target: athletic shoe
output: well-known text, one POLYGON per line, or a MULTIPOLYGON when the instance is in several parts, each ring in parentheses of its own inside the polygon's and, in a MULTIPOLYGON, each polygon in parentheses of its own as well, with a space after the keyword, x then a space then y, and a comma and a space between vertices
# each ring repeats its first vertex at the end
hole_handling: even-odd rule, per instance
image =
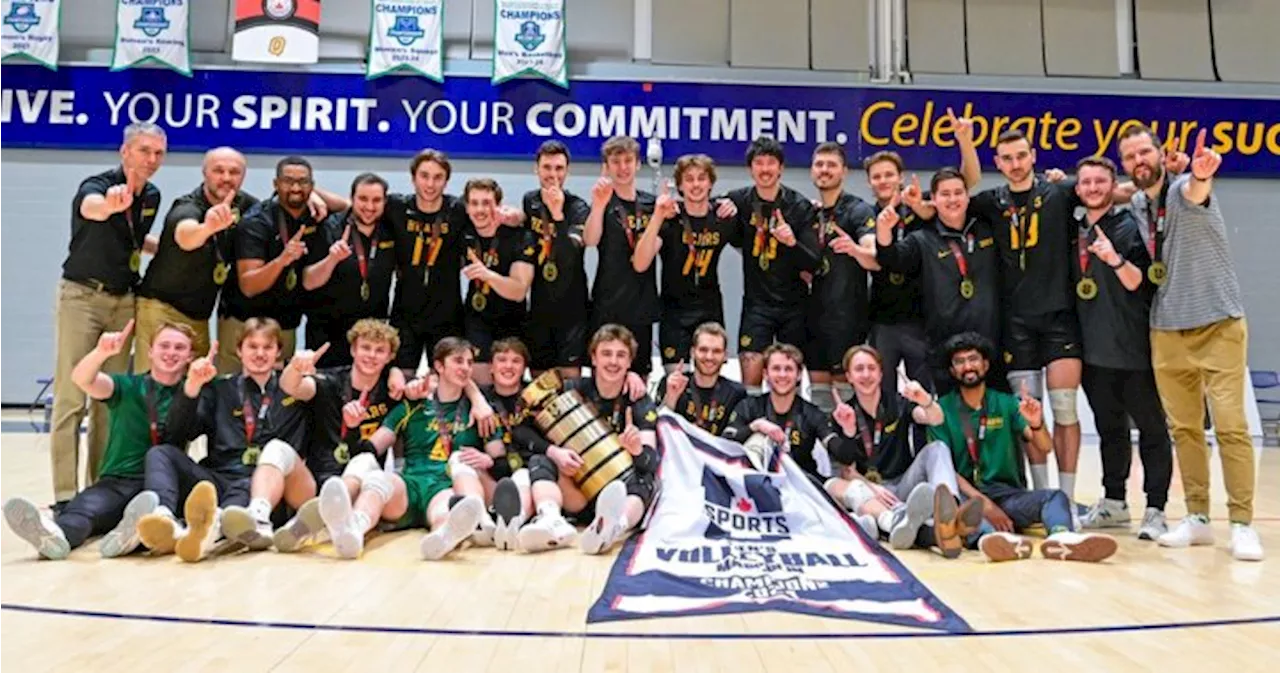
POLYGON ((584 530, 579 540, 579 546, 584 553, 592 555, 602 554, 610 548, 625 531, 621 530, 621 520, 625 514, 625 510, 627 494, 625 485, 620 481, 612 481, 596 497, 596 516, 592 523, 584 530))
POLYGON ((104 558, 114 558, 132 553, 141 543, 138 531, 138 523, 145 516, 154 512, 159 505, 158 494, 148 490, 140 493, 132 499, 125 508, 120 522, 102 538, 99 544, 100 555, 104 558))
MULTIPOLYGON (((963 550, 964 541, 960 535, 960 527, 957 521, 958 512, 957 503, 948 486, 940 484, 933 490, 933 503, 934 531, 935 543, 943 557, 950 559, 958 558, 963 550)), ((911 495, 915 496, 915 488, 911 495)), ((914 530, 911 538, 914 540, 914 530)))
POLYGON ((474 496, 466 496, 450 509, 445 523, 424 537, 420 545, 422 556, 427 560, 439 560, 456 548, 475 531, 484 513, 484 506, 482 500, 474 496))
POLYGON ((247 508, 236 506, 225 508, 222 514, 221 521, 222 534, 227 538, 241 544, 250 551, 262 551, 268 549, 273 543, 273 533, 270 522, 257 520, 247 508))
POLYGON ((879 530, 875 518, 869 514, 862 514, 850 513, 850 515, 869 539, 873 543, 878 541, 879 530))
POLYGON ((1040 545, 1040 555, 1046 559, 1066 561, 1099 562, 1113 556, 1119 548, 1116 540, 1110 536, 1096 533, 1079 533, 1063 531, 1049 535, 1040 545))
POLYGON ((1125 501, 1110 499, 1103 497, 1080 518, 1080 526, 1085 529, 1118 528, 1128 528, 1131 521, 1128 505, 1125 501))
POLYGON ((35 548, 42 557, 52 560, 63 560, 69 555, 71 548, 63 530, 47 515, 41 512, 34 502, 20 497, 15 497, 5 502, 3 509, 5 518, 10 528, 20 537, 35 548))
POLYGON ((184 517, 188 528, 187 533, 177 540, 175 550, 181 560, 191 563, 199 562, 215 546, 220 533, 218 503, 218 495, 215 487, 210 481, 200 481, 192 490, 188 496, 184 505, 184 517))
POLYGON ((1188 515, 1180 522, 1176 528, 1157 537, 1158 544, 1163 547, 1182 548, 1193 546, 1212 545, 1214 540, 1213 532, 1207 518, 1201 515, 1188 515))
POLYGON ((1028 538, 1011 533, 998 531, 986 534, 979 541, 978 546, 980 551, 992 562, 999 562, 1029 559, 1034 549, 1028 538))
POLYGON ((960 505, 956 518, 958 537, 964 545, 970 537, 980 531, 983 520, 983 507, 981 499, 970 498, 960 505))
POLYGON ((178 539, 185 535, 185 530, 178 522, 172 512, 162 505, 154 512, 144 516, 139 520, 137 528, 140 541, 155 556, 174 553, 178 539))
POLYGON ((364 532, 358 529, 348 489, 341 477, 331 477, 324 482, 319 494, 319 509, 321 517, 339 557, 346 559, 358 559, 363 551, 364 532))
POLYGON ((532 553, 551 550, 571 545, 578 531, 562 516, 537 516, 527 525, 520 529, 516 536, 516 542, 519 549, 527 553, 532 553))
POLYGON ((473 545, 477 547, 492 547, 495 545, 496 525, 492 516, 487 508, 482 508, 480 519, 478 520, 476 528, 469 538, 473 545))
POLYGON ((1168 528, 1164 511, 1149 507, 1145 511, 1142 523, 1139 529, 1138 538, 1141 540, 1151 541, 1168 532, 1168 528))
MULTIPOLYGON (((913 548, 918 530, 929 518, 935 508, 935 501, 934 489, 927 483, 919 483, 912 489, 900 510, 888 534, 890 547, 897 550, 913 548)), ((951 501, 951 519, 954 519, 955 505, 948 490, 945 497, 951 501)))
POLYGON ((273 538, 273 544, 278 552, 287 553, 296 552, 326 530, 320 511, 320 502, 318 497, 306 501, 295 515, 283 526, 275 531, 273 538))
POLYGON ((506 477, 497 482, 493 496, 493 508, 495 512, 495 526, 494 542, 497 549, 503 551, 514 550, 517 545, 516 536, 524 522, 522 514, 522 499, 520 490, 517 484, 513 479, 506 477))
POLYGON ((1230 547, 1232 555, 1236 560, 1247 561, 1261 561, 1264 557, 1263 547, 1255 528, 1246 524, 1233 523, 1231 527, 1232 531, 1230 547))

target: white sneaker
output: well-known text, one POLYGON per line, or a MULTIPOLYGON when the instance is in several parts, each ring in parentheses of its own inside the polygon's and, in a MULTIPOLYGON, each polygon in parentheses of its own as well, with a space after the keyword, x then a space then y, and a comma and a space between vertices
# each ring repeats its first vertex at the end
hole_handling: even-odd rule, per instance
POLYGON ((491 547, 495 546, 496 525, 492 518, 487 511, 483 511, 475 529, 472 533, 469 538, 473 545, 477 547, 491 547))
POLYGON ((137 528, 140 541, 154 557, 174 553, 177 541, 185 535, 185 530, 178 522, 171 511, 161 505, 155 512, 144 516, 139 520, 137 528))
POLYGON ((115 558, 132 553, 141 543, 138 533, 138 522, 145 516, 154 512, 159 505, 158 495, 152 491, 142 491, 128 503, 118 524, 102 538, 99 544, 100 555, 104 558, 115 558))
POLYGON ((444 524, 424 537, 420 545, 422 556, 427 560, 439 560, 455 549, 465 540, 475 532, 484 512, 484 506, 482 500, 474 496, 466 496, 450 510, 444 524))
MULTIPOLYGON (((900 512, 895 513, 895 521, 888 534, 889 543, 891 548, 897 550, 911 549, 914 545, 917 533, 922 525, 928 520, 933 513, 933 505, 934 495, 933 488, 927 483, 920 483, 915 486, 909 494, 900 512)), ((954 507, 952 517, 954 519, 954 507)))
POLYGON ((1138 539, 1143 540, 1151 541, 1168 532, 1168 528, 1164 511, 1149 507, 1145 511, 1142 523, 1139 530, 1138 539))
POLYGON ((288 522, 273 534, 273 544, 278 552, 287 553, 296 552, 317 537, 326 532, 326 527, 320 512, 320 498, 309 499, 288 522))
POLYGON ((1011 533, 998 531, 983 535, 980 539, 978 545, 980 551, 992 562, 999 562, 1029 559, 1033 551, 1032 544, 1028 538, 1011 533))
POLYGON ((596 516, 592 523, 585 529, 579 540, 579 545, 583 552, 590 555, 602 554, 612 547, 622 534, 621 520, 624 516, 627 496, 625 485, 619 480, 609 483, 596 497, 596 516))
POLYGON ((40 555, 51 560, 64 560, 69 554, 71 549, 65 534, 58 525, 33 502, 24 498, 15 497, 4 503, 3 510, 6 521, 12 530, 25 541, 35 547, 40 555))
POLYGON ((1114 528, 1127 528, 1131 521, 1128 505, 1125 501, 1110 499, 1103 497, 1080 518, 1080 527, 1087 529, 1114 528))
POLYGON ((358 530, 348 489, 341 477, 330 477, 322 486, 319 497, 319 506, 320 514, 339 557, 346 559, 358 559, 362 553, 364 537, 363 531, 358 530))
POLYGON ((1189 515, 1183 519, 1176 528, 1157 537, 1158 544, 1163 547, 1182 548, 1192 546, 1213 545, 1213 531, 1206 518, 1195 515, 1189 515))
POLYGON ((1049 535, 1040 546, 1040 552, 1045 559, 1067 561, 1099 562, 1113 556, 1119 548, 1115 539, 1108 535, 1093 533, 1060 532, 1049 535))
POLYGON ((538 516, 531 522, 520 529, 516 536, 516 542, 519 549, 527 553, 547 551, 568 546, 572 544, 577 533, 576 529, 562 516, 538 516))
POLYGON ((243 545, 251 551, 262 551, 267 549, 272 545, 273 531, 269 522, 257 520, 246 507, 232 506, 223 511, 221 522, 223 535, 227 538, 243 545))
POLYGON ((1245 561, 1260 561, 1264 559, 1264 554, 1260 539, 1255 528, 1250 525, 1234 523, 1231 526, 1232 531, 1230 547, 1232 555, 1236 560, 1245 561))
POLYGON ((873 543, 878 542, 879 529, 875 518, 869 514, 862 514, 850 513, 850 515, 866 535, 873 543))
POLYGON ((493 505, 495 521, 494 544, 497 549, 501 551, 515 550, 517 544, 516 536, 524 523, 522 513, 522 496, 519 486, 512 478, 502 478, 496 485, 493 496, 493 505))

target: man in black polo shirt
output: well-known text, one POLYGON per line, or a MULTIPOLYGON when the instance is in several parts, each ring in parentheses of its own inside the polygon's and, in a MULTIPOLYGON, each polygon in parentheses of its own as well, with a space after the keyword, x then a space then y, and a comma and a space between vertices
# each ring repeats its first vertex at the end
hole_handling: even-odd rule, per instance
POLYGON ((185 324, 191 327, 196 335, 193 351, 206 353, 210 345, 208 323, 222 287, 227 282, 235 283, 233 229, 245 212, 258 203, 258 199, 241 191, 247 163, 241 153, 230 147, 219 147, 206 152, 202 166, 203 182, 194 190, 177 198, 166 216, 157 251, 138 290, 137 311, 137 346, 134 362, 135 373, 149 370, 147 351, 160 325, 166 322, 185 324))
POLYGON ((231 347, 237 343, 245 321, 253 317, 271 317, 281 326, 281 356, 286 360, 292 356, 296 345, 296 330, 307 307, 308 295, 302 284, 302 275, 307 264, 318 260, 326 254, 319 225, 308 208, 314 186, 312 167, 305 158, 290 155, 278 161, 274 183, 275 195, 248 211, 236 231, 235 248, 238 283, 225 285, 220 309, 219 334, 222 350, 219 354, 219 371, 226 372, 239 369, 238 356, 231 347))
POLYGON ((744 294, 739 332, 739 353, 744 383, 749 393, 759 392, 764 374, 762 351, 775 342, 800 346, 806 342, 805 309, 810 290, 801 273, 814 271, 820 261, 813 226, 815 212, 811 202, 798 192, 780 183, 785 160, 782 146, 772 137, 765 136, 752 141, 745 156, 754 185, 732 191, 728 195, 737 208, 737 224, 730 243, 743 252, 744 294))
POLYGON ((698 326, 692 336, 693 346, 688 355, 693 361, 692 377, 683 371, 683 360, 660 383, 658 390, 662 391, 661 404, 714 435, 719 435, 728 422, 728 416, 746 396, 745 388, 738 382, 725 378, 720 372, 726 360, 728 335, 719 323, 709 322, 698 326))
POLYGON ((1131 212, 1114 209, 1112 195, 1116 179, 1116 167, 1110 159, 1093 157, 1081 160, 1077 167, 1076 190, 1088 213, 1076 223, 1076 263, 1071 266, 1084 344, 1083 383, 1099 434, 1103 468, 1104 496, 1080 519, 1084 528, 1127 527, 1130 521, 1125 488, 1133 458, 1128 419, 1132 417, 1140 433, 1139 442, 1147 504, 1138 535, 1140 539, 1153 540, 1167 531, 1164 510, 1170 485, 1173 459, 1169 433, 1151 365, 1149 326, 1151 303, 1155 289, 1146 276, 1152 260, 1131 212))
MULTIPOLYGON (((155 253, 155 238, 148 236, 162 198, 159 190, 149 181, 163 162, 167 145, 165 132, 154 124, 136 123, 125 128, 120 167, 87 178, 82 182, 72 203, 70 241, 57 294, 53 424, 51 443, 53 485, 56 503, 65 503, 78 493, 79 433, 85 412, 86 394, 72 382, 71 373, 76 364, 94 349, 102 333, 120 331, 134 316, 134 288, 138 282, 143 252, 155 253)), ((86 486, 96 482, 106 442, 106 406, 96 401, 90 405, 86 486)), ((124 373, 130 350, 127 342, 119 353, 104 363, 104 373, 124 373)))

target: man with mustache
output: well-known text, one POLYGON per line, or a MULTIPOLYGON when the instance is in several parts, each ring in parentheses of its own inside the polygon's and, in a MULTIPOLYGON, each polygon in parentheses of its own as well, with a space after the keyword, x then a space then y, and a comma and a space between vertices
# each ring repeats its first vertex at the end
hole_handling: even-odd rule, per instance
POLYGON ((720 323, 708 322, 698 326, 692 334, 693 347, 689 353, 693 363, 692 378, 684 370, 683 359, 660 383, 658 390, 663 391, 661 404, 692 423, 714 435, 719 435, 727 423, 728 416, 746 396, 745 388, 739 383, 724 377, 720 372, 726 360, 728 335, 720 323))
MULTIPOLYGON (((164 130, 152 123, 135 123, 126 127, 120 151, 120 167, 84 179, 72 203, 71 237, 58 288, 56 315, 51 452, 55 512, 72 499, 79 490, 80 427, 84 419, 86 395, 72 380, 71 374, 76 365, 94 349, 103 333, 121 331, 134 316, 134 288, 138 283, 143 253, 154 254, 157 242, 149 234, 161 200, 160 190, 150 181, 163 162, 168 144, 164 130)), ((94 400, 89 407, 88 452, 86 487, 97 480, 107 439, 107 407, 94 400)), ((104 371, 117 374, 126 371, 131 344, 126 342, 115 356, 104 363, 104 371)))
POLYGON ((1173 177, 1163 168, 1164 153, 1150 128, 1134 125, 1122 132, 1118 150, 1126 172, 1140 189, 1131 206, 1152 261, 1147 278, 1157 286, 1150 319, 1152 362, 1158 391, 1170 423, 1186 497, 1187 517, 1173 530, 1157 538, 1161 546, 1178 547, 1213 544, 1213 534, 1209 522, 1209 454, 1203 423, 1207 390, 1227 488, 1232 554, 1237 560, 1261 561, 1264 549, 1252 524, 1254 491, 1256 483, 1254 452, 1245 414, 1244 395, 1248 333, 1239 284, 1231 258, 1226 227, 1213 181, 1222 157, 1205 145, 1207 129, 1198 133, 1188 175, 1173 177))

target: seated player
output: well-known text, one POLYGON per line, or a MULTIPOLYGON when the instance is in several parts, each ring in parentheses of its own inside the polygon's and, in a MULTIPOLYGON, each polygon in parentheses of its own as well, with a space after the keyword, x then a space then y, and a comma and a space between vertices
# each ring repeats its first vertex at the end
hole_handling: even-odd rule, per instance
POLYGON ((384 321, 368 318, 357 321, 346 333, 352 364, 316 370, 316 365, 330 348, 330 343, 296 353, 280 376, 280 389, 297 400, 311 403, 312 428, 304 454, 292 450, 282 442, 269 444, 260 455, 252 477, 249 507, 229 506, 222 517, 223 535, 254 550, 267 549, 276 539, 279 551, 295 551, 303 540, 323 530, 317 502, 307 504, 318 496, 318 485, 333 476, 339 476, 355 457, 360 439, 373 435, 393 403, 392 379, 399 379, 403 388, 403 375, 398 368, 388 367, 399 348, 398 332, 384 321), (282 500, 299 512, 278 532, 271 530, 271 513, 282 500))
POLYGON ((990 561, 1005 561, 1029 558, 1032 552, 1031 540, 1016 533, 1035 525, 1042 524, 1049 534, 1039 548, 1045 559, 1098 562, 1112 556, 1118 548, 1115 540, 1107 535, 1074 533, 1070 501, 1063 491, 1056 489, 1027 490, 1017 444, 1019 438, 1025 440, 1028 452, 1037 452, 1044 458, 1052 448, 1050 436, 1044 426, 1043 410, 1039 401, 1029 396, 1024 382, 1021 398, 988 388, 986 381, 992 344, 987 338, 968 331, 950 338, 944 347, 957 388, 938 401, 945 415, 944 424, 930 428, 930 436, 950 446, 961 494, 982 503, 983 517, 997 530, 982 536, 977 545, 990 561))
MULTIPOLYGON (((890 545, 898 549, 911 547, 930 512, 926 503, 932 503, 934 520, 932 541, 945 556, 953 558, 960 554, 964 534, 975 530, 981 525, 981 508, 974 500, 957 512, 958 487, 949 447, 940 441, 931 442, 918 450, 913 441, 918 426, 937 426, 944 422, 943 414, 934 397, 917 381, 907 380, 902 391, 889 400, 882 397, 882 361, 879 352, 871 346, 858 345, 847 350, 841 366, 856 395, 848 404, 834 392, 836 407, 833 419, 846 438, 859 443, 862 450, 857 467, 869 482, 879 485, 907 504, 906 519, 889 507, 891 514, 875 513, 880 529, 890 536, 890 545)), ((868 512, 866 506, 875 494, 873 489, 856 487, 842 478, 834 478, 827 483, 828 492, 852 511, 868 512)))
POLYGON ((143 491, 143 466, 147 450, 165 437, 168 407, 191 359, 195 332, 185 324, 161 323, 149 347, 150 373, 141 374, 101 374, 103 363, 122 351, 134 326, 131 320, 122 331, 100 335, 97 346, 76 365, 71 374, 73 382, 92 399, 103 401, 108 409, 108 434, 100 478, 91 486, 78 494, 52 519, 27 498, 17 497, 7 500, 3 508, 7 523, 14 532, 47 559, 61 560, 91 536, 105 534, 98 547, 104 559, 130 554, 138 545, 137 520, 158 506, 156 494, 143 491))
POLYGON ((221 537, 221 508, 249 505, 251 472, 263 453, 293 452, 305 443, 308 413, 304 405, 281 389, 275 365, 283 346, 280 324, 269 318, 252 318, 245 322, 236 351, 244 372, 217 377, 212 355, 217 352, 216 343, 209 356, 193 362, 182 390, 174 398, 168 414, 169 439, 173 442, 152 447, 146 455, 145 488, 158 497, 159 507, 139 521, 138 530, 142 543, 156 555, 176 552, 183 561, 197 562, 213 551, 221 537), (202 435, 208 438, 208 456, 197 465, 182 446, 202 435), (180 526, 174 512, 182 508, 187 528, 180 526))
POLYGON ((745 388, 741 384, 719 375, 726 360, 728 334, 719 323, 707 322, 697 326, 692 335, 692 347, 690 353, 694 365, 692 382, 684 370, 683 360, 663 379, 658 389, 664 391, 661 404, 687 420, 715 435, 719 435, 726 423, 729 414, 746 395, 745 388))
POLYGON ((533 510, 531 496, 529 471, 526 466, 534 454, 544 454, 549 443, 533 427, 520 405, 520 395, 526 369, 530 361, 528 348, 518 339, 510 338, 494 342, 492 346, 491 374, 494 383, 483 390, 497 413, 506 454, 503 458, 496 459, 487 471, 480 473, 487 500, 492 507, 495 518, 495 528, 492 533, 494 544, 499 550, 510 550, 516 547, 516 535, 523 523, 529 519, 533 510))
POLYGON ((589 502, 573 480, 584 467, 583 459, 570 449, 550 445, 544 455, 533 456, 529 465, 536 517, 518 533, 519 548, 527 552, 545 551, 571 543, 575 531, 562 512, 568 512, 580 521, 591 521, 578 540, 582 552, 594 555, 606 552, 641 521, 653 498, 659 455, 656 448, 655 426, 657 411, 651 399, 645 396, 631 397, 627 394, 628 375, 638 348, 637 340, 629 329, 617 324, 605 324, 596 331, 588 346, 592 376, 566 382, 566 388, 579 391, 610 424, 624 449, 632 455, 633 469, 627 476, 609 483, 589 502))
POLYGON ((476 472, 503 451, 500 439, 496 434, 482 440, 465 393, 472 372, 472 345, 461 338, 445 337, 434 348, 431 361, 439 381, 434 390, 421 401, 404 401, 390 410, 379 429, 368 439, 361 440, 357 452, 381 455, 399 439, 404 445, 403 469, 397 474, 377 468, 377 461, 353 461, 341 477, 330 477, 321 488, 320 513, 336 550, 341 558, 357 559, 363 550, 364 536, 380 521, 388 521, 392 530, 429 526, 431 532, 422 539, 420 550, 426 560, 440 560, 474 533, 484 515, 483 490, 476 472), (368 462, 372 463, 371 469, 355 469, 368 462))

